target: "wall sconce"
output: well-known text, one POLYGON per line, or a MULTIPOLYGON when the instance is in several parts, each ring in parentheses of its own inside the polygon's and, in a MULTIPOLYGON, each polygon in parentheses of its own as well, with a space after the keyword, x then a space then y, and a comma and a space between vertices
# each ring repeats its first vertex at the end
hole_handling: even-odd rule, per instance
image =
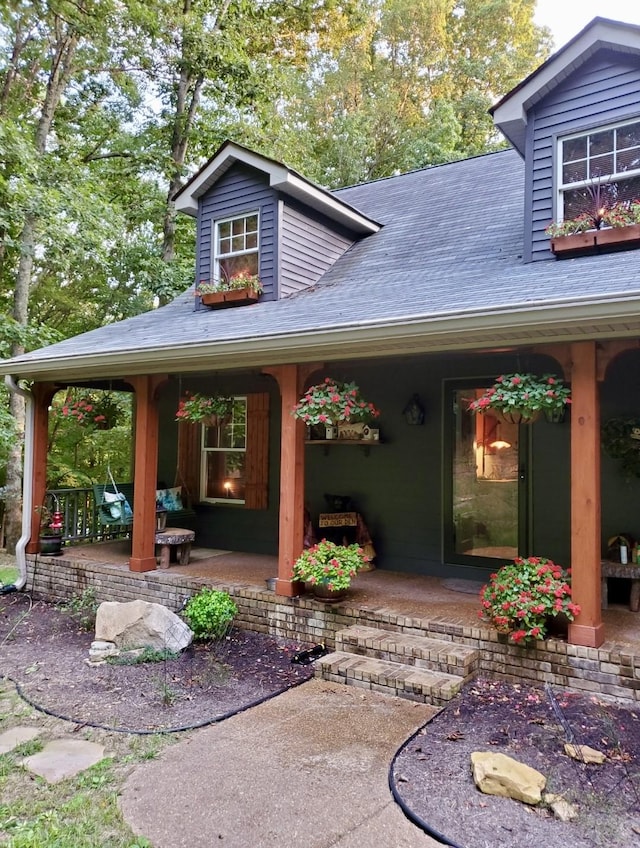
POLYGON ((403 410, 403 414, 408 425, 423 425, 425 418, 425 410, 417 394, 413 394, 413 395, 403 410))

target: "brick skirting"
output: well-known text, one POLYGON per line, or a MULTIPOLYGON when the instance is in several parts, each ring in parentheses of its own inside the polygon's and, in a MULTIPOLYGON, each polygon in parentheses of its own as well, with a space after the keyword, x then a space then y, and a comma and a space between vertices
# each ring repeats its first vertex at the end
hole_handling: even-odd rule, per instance
POLYGON ((308 597, 284 598, 257 587, 183 576, 177 571, 156 571, 137 573, 107 563, 85 562, 52 557, 29 556, 27 589, 37 598, 59 601, 81 594, 86 588, 93 587, 98 601, 112 600, 127 601, 139 599, 160 603, 175 611, 181 608, 185 600, 205 585, 228 591, 238 606, 237 625, 242 628, 277 636, 303 643, 323 643, 333 651, 336 631, 357 624, 453 641, 480 649, 479 676, 541 686, 547 682, 556 687, 595 693, 640 703, 640 656, 610 642, 598 649, 571 645, 553 638, 526 648, 500 642, 497 633, 487 628, 463 626, 438 619, 415 618, 378 608, 352 607, 348 601, 338 605, 326 604, 308 597))

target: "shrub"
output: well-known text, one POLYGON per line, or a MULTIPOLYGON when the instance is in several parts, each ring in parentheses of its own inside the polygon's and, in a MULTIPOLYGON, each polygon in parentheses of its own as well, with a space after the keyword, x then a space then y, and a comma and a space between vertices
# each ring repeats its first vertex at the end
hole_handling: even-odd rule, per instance
POLYGON ((89 631, 93 630, 95 626, 97 610, 99 605, 96 599, 95 590, 92 588, 87 588, 79 595, 74 595, 67 601, 60 606, 60 609, 67 614, 85 631, 89 631))
POLYGON ((480 594, 481 604, 480 617, 490 621, 499 633, 507 634, 515 644, 545 639, 550 618, 563 614, 571 621, 580 613, 580 607, 572 602, 570 582, 570 573, 549 559, 535 556, 527 559, 518 557, 510 564, 505 565, 490 577, 490 582, 482 588, 480 594))
POLYGON ((237 606, 227 592, 204 588, 200 592, 192 597, 188 602, 183 612, 183 616, 193 632, 196 639, 221 639, 226 635, 237 612, 237 606))

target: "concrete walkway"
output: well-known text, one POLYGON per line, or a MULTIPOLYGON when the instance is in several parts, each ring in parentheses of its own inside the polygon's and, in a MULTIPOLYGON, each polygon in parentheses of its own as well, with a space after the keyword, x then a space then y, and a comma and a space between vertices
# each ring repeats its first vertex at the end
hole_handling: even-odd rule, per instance
POLYGON ((120 801, 124 817, 137 834, 146 836, 156 848, 208 848, 217 844, 226 848, 408 848, 427 848, 438 844, 409 822, 395 803, 388 787, 388 766, 398 747, 437 710, 431 707, 362 690, 313 680, 210 728, 193 733, 161 754, 160 758, 137 767, 126 784, 120 801))

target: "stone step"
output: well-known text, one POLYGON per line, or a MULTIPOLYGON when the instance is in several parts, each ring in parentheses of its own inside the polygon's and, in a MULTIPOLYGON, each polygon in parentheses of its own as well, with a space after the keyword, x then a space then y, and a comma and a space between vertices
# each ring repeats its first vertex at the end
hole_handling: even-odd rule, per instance
POLYGON ((339 651, 335 651, 315 661, 314 666, 315 677, 336 683, 350 685, 406 699, 442 707, 453 698, 461 689, 465 682, 462 677, 402 663, 339 651))
POLYGON ((477 672, 480 657, 477 649, 449 641, 358 625, 354 625, 336 633, 336 650, 409 665, 417 668, 434 670, 461 677, 466 680, 477 672))

